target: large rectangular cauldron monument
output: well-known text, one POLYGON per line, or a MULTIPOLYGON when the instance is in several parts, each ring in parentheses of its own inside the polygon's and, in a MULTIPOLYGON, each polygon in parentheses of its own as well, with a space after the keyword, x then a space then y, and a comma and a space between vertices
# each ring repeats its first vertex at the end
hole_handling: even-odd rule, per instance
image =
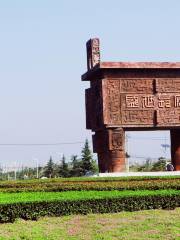
POLYGON ((98 155, 99 172, 121 172, 125 170, 125 131, 142 130, 170 130, 171 140, 171 154, 172 160, 175 170, 180 170, 180 63, 160 62, 162 63, 152 62, 127 63, 125 62, 100 62, 99 38, 91 39, 87 42, 87 63, 88 71, 82 76, 82 80, 86 81, 90 81, 90 88, 86 89, 86 124, 87 128, 95 132, 93 136, 93 149, 98 155))

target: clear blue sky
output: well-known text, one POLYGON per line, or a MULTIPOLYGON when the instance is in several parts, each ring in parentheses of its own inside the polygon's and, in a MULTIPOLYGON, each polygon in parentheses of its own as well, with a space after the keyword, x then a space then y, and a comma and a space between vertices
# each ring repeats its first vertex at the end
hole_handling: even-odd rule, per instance
MULTIPOLYGON (((91 133, 85 129, 84 89, 88 87, 88 83, 80 82, 80 75, 86 71, 86 60, 85 41, 92 37, 99 37, 101 41, 101 55, 103 61, 180 61, 180 32, 179 28, 180 18, 180 1, 176 0, 135 0, 90 1, 80 0, 75 1, 65 0, 33 0, 29 1, 19 0, 1 0, 0 5, 0 112, 0 143, 46 143, 84 141, 86 137, 91 140, 91 133)), ((29 164, 34 161, 33 158, 38 158, 41 163, 46 162, 51 154, 56 161, 63 152, 67 156, 80 153, 82 145, 63 145, 56 147, 0 147, 0 163, 14 164, 14 162, 29 164)), ((162 155, 162 150, 159 141, 137 141, 130 139, 130 151, 137 155, 154 156, 162 155)), ((165 133, 145 134, 146 137, 150 136, 163 137, 165 133)), ((135 132, 132 136, 139 136, 135 132)))

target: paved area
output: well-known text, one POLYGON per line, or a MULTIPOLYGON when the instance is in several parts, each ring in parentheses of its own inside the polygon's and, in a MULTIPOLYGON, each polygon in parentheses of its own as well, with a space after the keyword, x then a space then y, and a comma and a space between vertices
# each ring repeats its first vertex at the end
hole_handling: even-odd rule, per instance
POLYGON ((119 177, 134 176, 180 176, 180 171, 170 171, 166 172, 129 172, 113 173, 101 173, 100 172, 99 177, 119 177))

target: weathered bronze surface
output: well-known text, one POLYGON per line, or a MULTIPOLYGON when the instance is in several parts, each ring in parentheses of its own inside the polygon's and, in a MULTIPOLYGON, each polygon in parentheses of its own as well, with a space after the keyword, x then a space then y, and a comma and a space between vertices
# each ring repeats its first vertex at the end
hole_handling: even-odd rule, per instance
POLYGON ((90 81, 90 88, 86 89, 86 124, 87 128, 95 132, 93 139, 93 146, 94 152, 97 152, 100 172, 120 172, 125 170, 125 131, 130 130, 156 130, 165 129, 171 131, 171 152, 172 160, 175 170, 180 170, 180 62, 176 63, 162 62, 141 62, 137 63, 113 62, 100 62, 100 55, 99 39, 90 39, 87 43, 87 61, 88 71, 82 76, 82 80, 86 81, 90 81))

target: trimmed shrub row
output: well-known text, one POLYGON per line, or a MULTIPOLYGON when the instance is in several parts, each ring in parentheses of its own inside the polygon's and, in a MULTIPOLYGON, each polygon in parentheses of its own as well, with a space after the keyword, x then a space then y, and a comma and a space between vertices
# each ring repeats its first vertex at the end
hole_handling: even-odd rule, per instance
POLYGON ((66 200, 64 201, 75 200, 95 199, 110 198, 126 197, 135 196, 139 196, 166 195, 179 194, 180 196, 180 191, 176 190, 160 190, 152 191, 154 190, 148 191, 150 190, 136 191, 128 191, 130 190, 123 191, 114 190, 110 191, 76 191, 54 192, 33 192, 11 193, 0 193, 0 204, 9 204, 21 202, 27 202, 48 201, 61 201, 66 200))
POLYGON ((127 196, 110 198, 94 199, 87 199, 54 201, 42 201, 8 204, 0 204, 0 223, 14 222, 16 218, 21 218, 27 220, 36 220, 40 217, 45 216, 58 216, 76 214, 102 213, 113 213, 123 211, 134 211, 150 209, 173 209, 180 206, 180 194, 175 193, 173 194, 162 194, 134 196, 127 196))
POLYGON ((154 180, 173 180, 180 179, 180 175, 178 176, 140 176, 120 177, 83 177, 65 178, 61 178, 41 179, 37 179, 23 180, 19 180, 13 181, 15 180, 5 181, 0 180, 0 188, 2 188, 8 186, 25 185, 34 185, 50 183, 67 183, 86 182, 90 183, 97 182, 104 182, 129 181, 135 181, 154 180))
POLYGON ((43 182, 29 183, 24 182, 10 183, 0 185, 0 192, 52 192, 71 191, 94 190, 102 191, 107 190, 146 190, 144 189, 150 190, 171 189, 180 190, 180 178, 175 179, 171 178, 169 179, 158 179, 154 180, 154 179, 128 181, 105 181, 107 182, 102 181, 98 182, 94 181, 90 182, 86 181, 73 182, 69 181, 69 182, 58 181, 52 182, 52 181, 41 183, 43 182))

